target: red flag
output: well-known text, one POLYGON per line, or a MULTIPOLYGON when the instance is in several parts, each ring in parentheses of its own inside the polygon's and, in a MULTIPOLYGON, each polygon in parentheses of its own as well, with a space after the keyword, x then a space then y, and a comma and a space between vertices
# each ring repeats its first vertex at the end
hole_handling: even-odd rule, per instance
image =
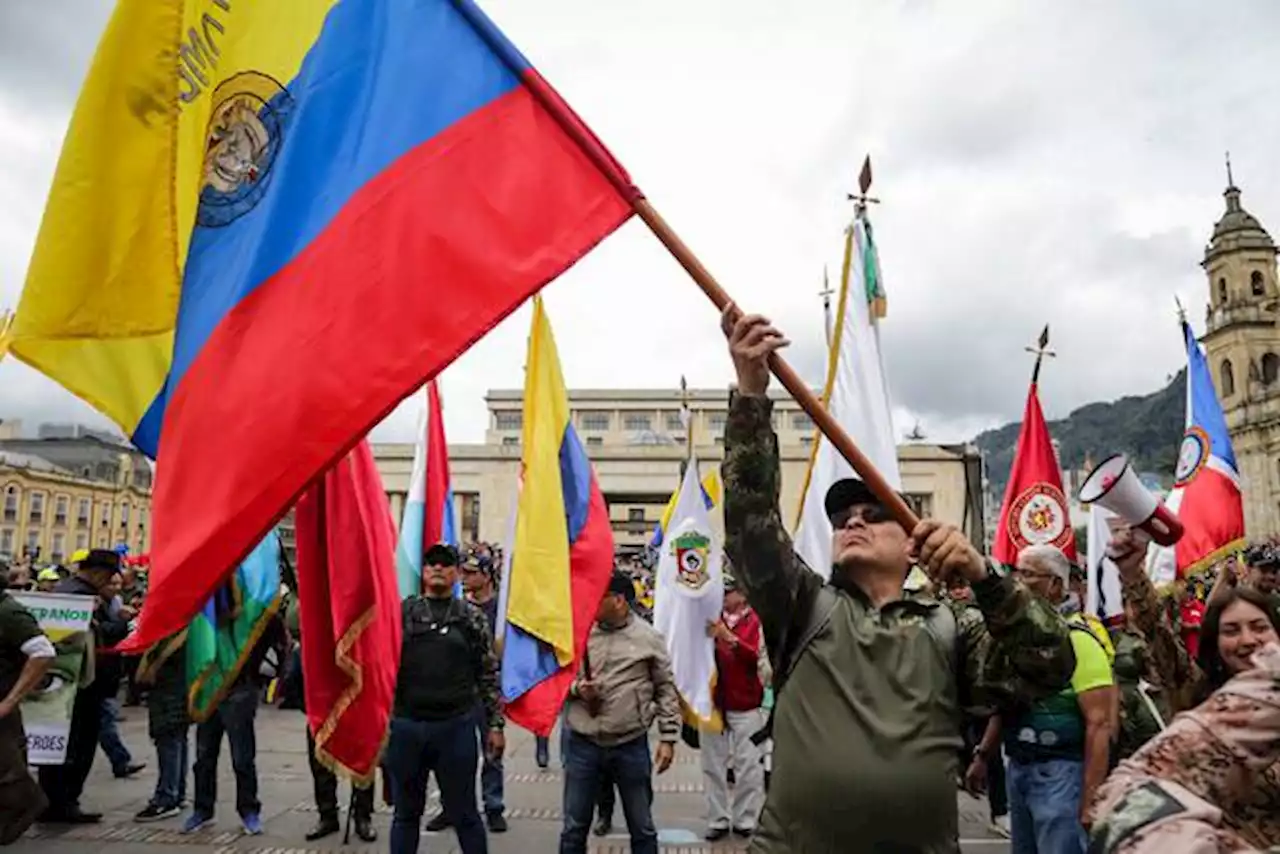
POLYGON ((1038 399, 1037 385, 1033 382, 1030 387, 1017 447, 992 548, 992 558, 1008 565, 1015 564, 1019 551, 1029 545, 1048 544, 1056 546, 1074 563, 1077 559, 1073 532, 1062 487, 1061 473, 1038 399))
POLYGON ((363 440, 304 493, 296 507, 297 574, 307 721, 315 737, 317 757, 326 765, 363 783, 373 779, 390 718, 401 651, 401 616, 395 564, 395 532, 384 490, 368 442, 363 440))

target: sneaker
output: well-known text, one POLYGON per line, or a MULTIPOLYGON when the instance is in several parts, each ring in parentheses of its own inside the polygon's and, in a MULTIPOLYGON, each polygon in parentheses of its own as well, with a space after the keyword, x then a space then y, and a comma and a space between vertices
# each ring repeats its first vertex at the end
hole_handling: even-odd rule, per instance
POLYGON ((992 821, 991 828, 997 835, 1007 839, 1011 838, 1011 828, 1010 819, 1008 815, 997 817, 992 821))
POLYGON ((440 832, 449 828, 452 826, 450 821, 443 810, 429 821, 425 827, 428 832, 440 832))
POLYGON ((122 768, 114 772, 114 776, 118 779, 129 779, 147 768, 146 763, 130 763, 122 768))
POLYGON ((729 828, 725 827, 709 828, 704 835, 704 839, 709 842, 715 842, 726 838, 730 832, 729 828))
POLYGON ((139 823, 145 823, 163 820, 180 814, 181 810, 176 806, 163 806, 153 803, 147 805, 145 808, 135 815, 134 820, 139 823))
POLYGON ((257 836, 262 835, 264 831, 259 813, 250 813, 241 817, 241 823, 245 834, 251 836, 257 836))
POLYGON ((593 833, 598 837, 604 837, 610 834, 612 830, 612 823, 610 818, 600 817, 594 826, 593 833))
POLYGON ((214 817, 202 815, 198 813, 193 812, 184 823, 180 833, 187 834, 192 834, 200 831, 214 824, 214 817))
POLYGON ((486 822, 489 831, 493 833, 504 833, 508 831, 508 825, 506 819, 501 811, 491 811, 486 814, 486 822))

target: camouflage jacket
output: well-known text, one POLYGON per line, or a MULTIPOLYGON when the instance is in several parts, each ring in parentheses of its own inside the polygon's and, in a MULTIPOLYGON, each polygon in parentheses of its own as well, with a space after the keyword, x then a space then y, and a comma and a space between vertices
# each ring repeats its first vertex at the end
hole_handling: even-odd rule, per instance
MULTIPOLYGON (((937 619, 938 600, 912 592, 877 609, 856 585, 840 584, 830 619, 794 662, 788 682, 775 698, 773 780, 751 849, 762 854, 796 851, 833 854, 883 845, 885 850, 954 851, 958 822, 954 785, 959 763, 961 708, 1035 699, 1055 693, 1068 683, 1075 665, 1067 625, 1057 613, 1010 578, 995 573, 972 588, 983 619, 937 619), (842 802, 858 806, 831 813, 830 792, 841 791, 842 802)), ((735 396, 730 405, 723 468, 726 547, 737 579, 760 617, 773 667, 792 658, 825 583, 796 555, 779 511, 780 468, 770 402, 765 396, 735 396)))
POLYGON ((1264 850, 1280 840, 1280 670, 1256 670, 1237 676, 1196 709, 1178 716, 1169 727, 1116 769, 1098 791, 1092 809, 1094 817, 1092 851, 1101 854, 1211 854, 1264 850))
POLYGON ((1127 628, 1140 636, 1144 645, 1145 679, 1160 691, 1172 712, 1182 711, 1193 705, 1203 686, 1204 674, 1189 655, 1186 647, 1176 628, 1166 618, 1157 593, 1145 571, 1128 573, 1121 571, 1122 597, 1130 609, 1131 619, 1127 628))
POLYGON ((1162 722, 1167 722, 1172 716, 1169 699, 1151 679, 1150 657, 1145 639, 1134 629, 1127 627, 1116 631, 1113 638, 1115 654, 1113 669, 1117 685, 1121 691, 1120 729, 1117 747, 1119 758, 1127 758, 1161 731, 1162 722))

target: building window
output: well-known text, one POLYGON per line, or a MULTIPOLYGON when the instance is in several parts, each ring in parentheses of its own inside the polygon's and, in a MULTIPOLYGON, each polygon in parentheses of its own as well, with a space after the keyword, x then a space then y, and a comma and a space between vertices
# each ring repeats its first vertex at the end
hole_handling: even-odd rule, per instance
POLYGON ((1259 271, 1254 270, 1251 275, 1251 291, 1253 296, 1261 296, 1265 295, 1265 287, 1263 274, 1259 271))
POLYGON ((61 563, 65 554, 65 534, 60 532, 53 535, 50 559, 56 563, 61 563))
POLYGON ((479 494, 472 493, 461 495, 462 505, 462 530, 465 537, 470 540, 480 540, 479 531, 481 507, 479 494))
POLYGON ((21 493, 20 489, 14 485, 9 485, 5 491, 3 509, 3 520, 6 522, 17 522, 18 509, 21 493))
POLYGON ((11 529, 4 529, 0 531, 0 558, 11 558, 13 555, 14 539, 14 531, 11 529))
POLYGON ((1270 385, 1274 383, 1280 375, 1280 358, 1275 353, 1269 352, 1263 355, 1261 363, 1262 381, 1265 385, 1270 385))
POLYGON ((1227 297, 1228 293, 1227 288, 1227 284, 1225 278, 1220 278, 1217 283, 1219 304, 1224 305, 1227 301, 1227 297))
POLYGON ((628 508, 628 522, 641 523, 645 522, 645 512, 644 508, 628 508))
POLYGON ((666 426, 668 431, 675 432, 684 432, 684 426, 680 412, 675 412, 666 414, 666 426))
POLYGON ((499 430, 520 430, 522 427, 522 411, 502 411, 496 413, 495 418, 496 428, 499 430))
POLYGON ((84 550, 88 548, 88 540, 89 542, 88 534, 84 533, 78 533, 75 538, 76 551, 84 550))
POLYGON ((714 413, 709 416, 708 422, 710 430, 714 432, 719 432, 724 430, 727 420, 727 413, 714 413))
POLYGON ((502 438, 502 445, 504 446, 511 447, 518 446, 521 438, 513 436, 507 436, 502 438))
POLYGON ((1233 367, 1230 359, 1224 359, 1221 364, 1220 369, 1221 394, 1223 398, 1232 397, 1235 392, 1235 383, 1233 367))
POLYGON ((584 413, 581 418, 581 422, 582 426, 585 431, 606 431, 610 429, 611 423, 611 417, 609 413, 599 412, 584 413))
POLYGON ((626 413, 623 420, 624 430, 631 431, 647 431, 652 429, 652 419, 650 415, 642 413, 626 413))
POLYGON ((91 509, 92 505, 91 500, 81 498, 78 502, 77 524, 80 526, 88 526, 90 523, 91 509))
POLYGON ((130 516, 130 507, 129 502, 126 501, 121 503, 120 514, 120 524, 122 528, 127 528, 130 516))
POLYGON ((69 499, 67 496, 57 496, 55 499, 55 509, 54 524, 60 526, 65 526, 67 522, 69 499))
POLYGON ((32 524, 38 524, 43 522, 44 501, 45 497, 43 493, 37 492, 32 492, 30 497, 28 522, 32 524))
POLYGON ((792 429, 799 431, 812 431, 814 428, 814 423, 807 413, 801 412, 792 415, 792 429))
POLYGON ((587 447, 599 447, 603 445, 603 438, 599 436, 589 436, 585 438, 587 447))
POLYGON ((32 530, 27 534, 24 552, 24 556, 31 558, 38 558, 40 550, 40 536, 38 531, 32 530))
POLYGON ((908 505, 917 516, 921 518, 927 518, 932 517, 933 513, 933 494, 908 493, 904 497, 908 505))
POLYGON ((109 502, 103 501, 100 505, 99 513, 100 521, 100 526, 108 526, 109 524, 111 514, 109 502))
POLYGON ((810 434, 806 434, 800 437, 800 444, 807 446, 812 445, 813 441, 813 436, 810 432, 810 434))

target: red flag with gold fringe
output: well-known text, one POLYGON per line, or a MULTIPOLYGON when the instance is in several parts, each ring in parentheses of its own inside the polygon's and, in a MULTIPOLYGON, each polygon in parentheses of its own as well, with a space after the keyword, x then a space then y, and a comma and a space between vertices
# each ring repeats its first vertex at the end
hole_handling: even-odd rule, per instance
POLYGON ((401 652, 401 617, 395 565, 395 530, 384 491, 368 442, 364 440, 307 489, 296 505, 295 516, 299 609, 306 710, 319 761, 363 784, 373 779, 388 728, 401 652))

